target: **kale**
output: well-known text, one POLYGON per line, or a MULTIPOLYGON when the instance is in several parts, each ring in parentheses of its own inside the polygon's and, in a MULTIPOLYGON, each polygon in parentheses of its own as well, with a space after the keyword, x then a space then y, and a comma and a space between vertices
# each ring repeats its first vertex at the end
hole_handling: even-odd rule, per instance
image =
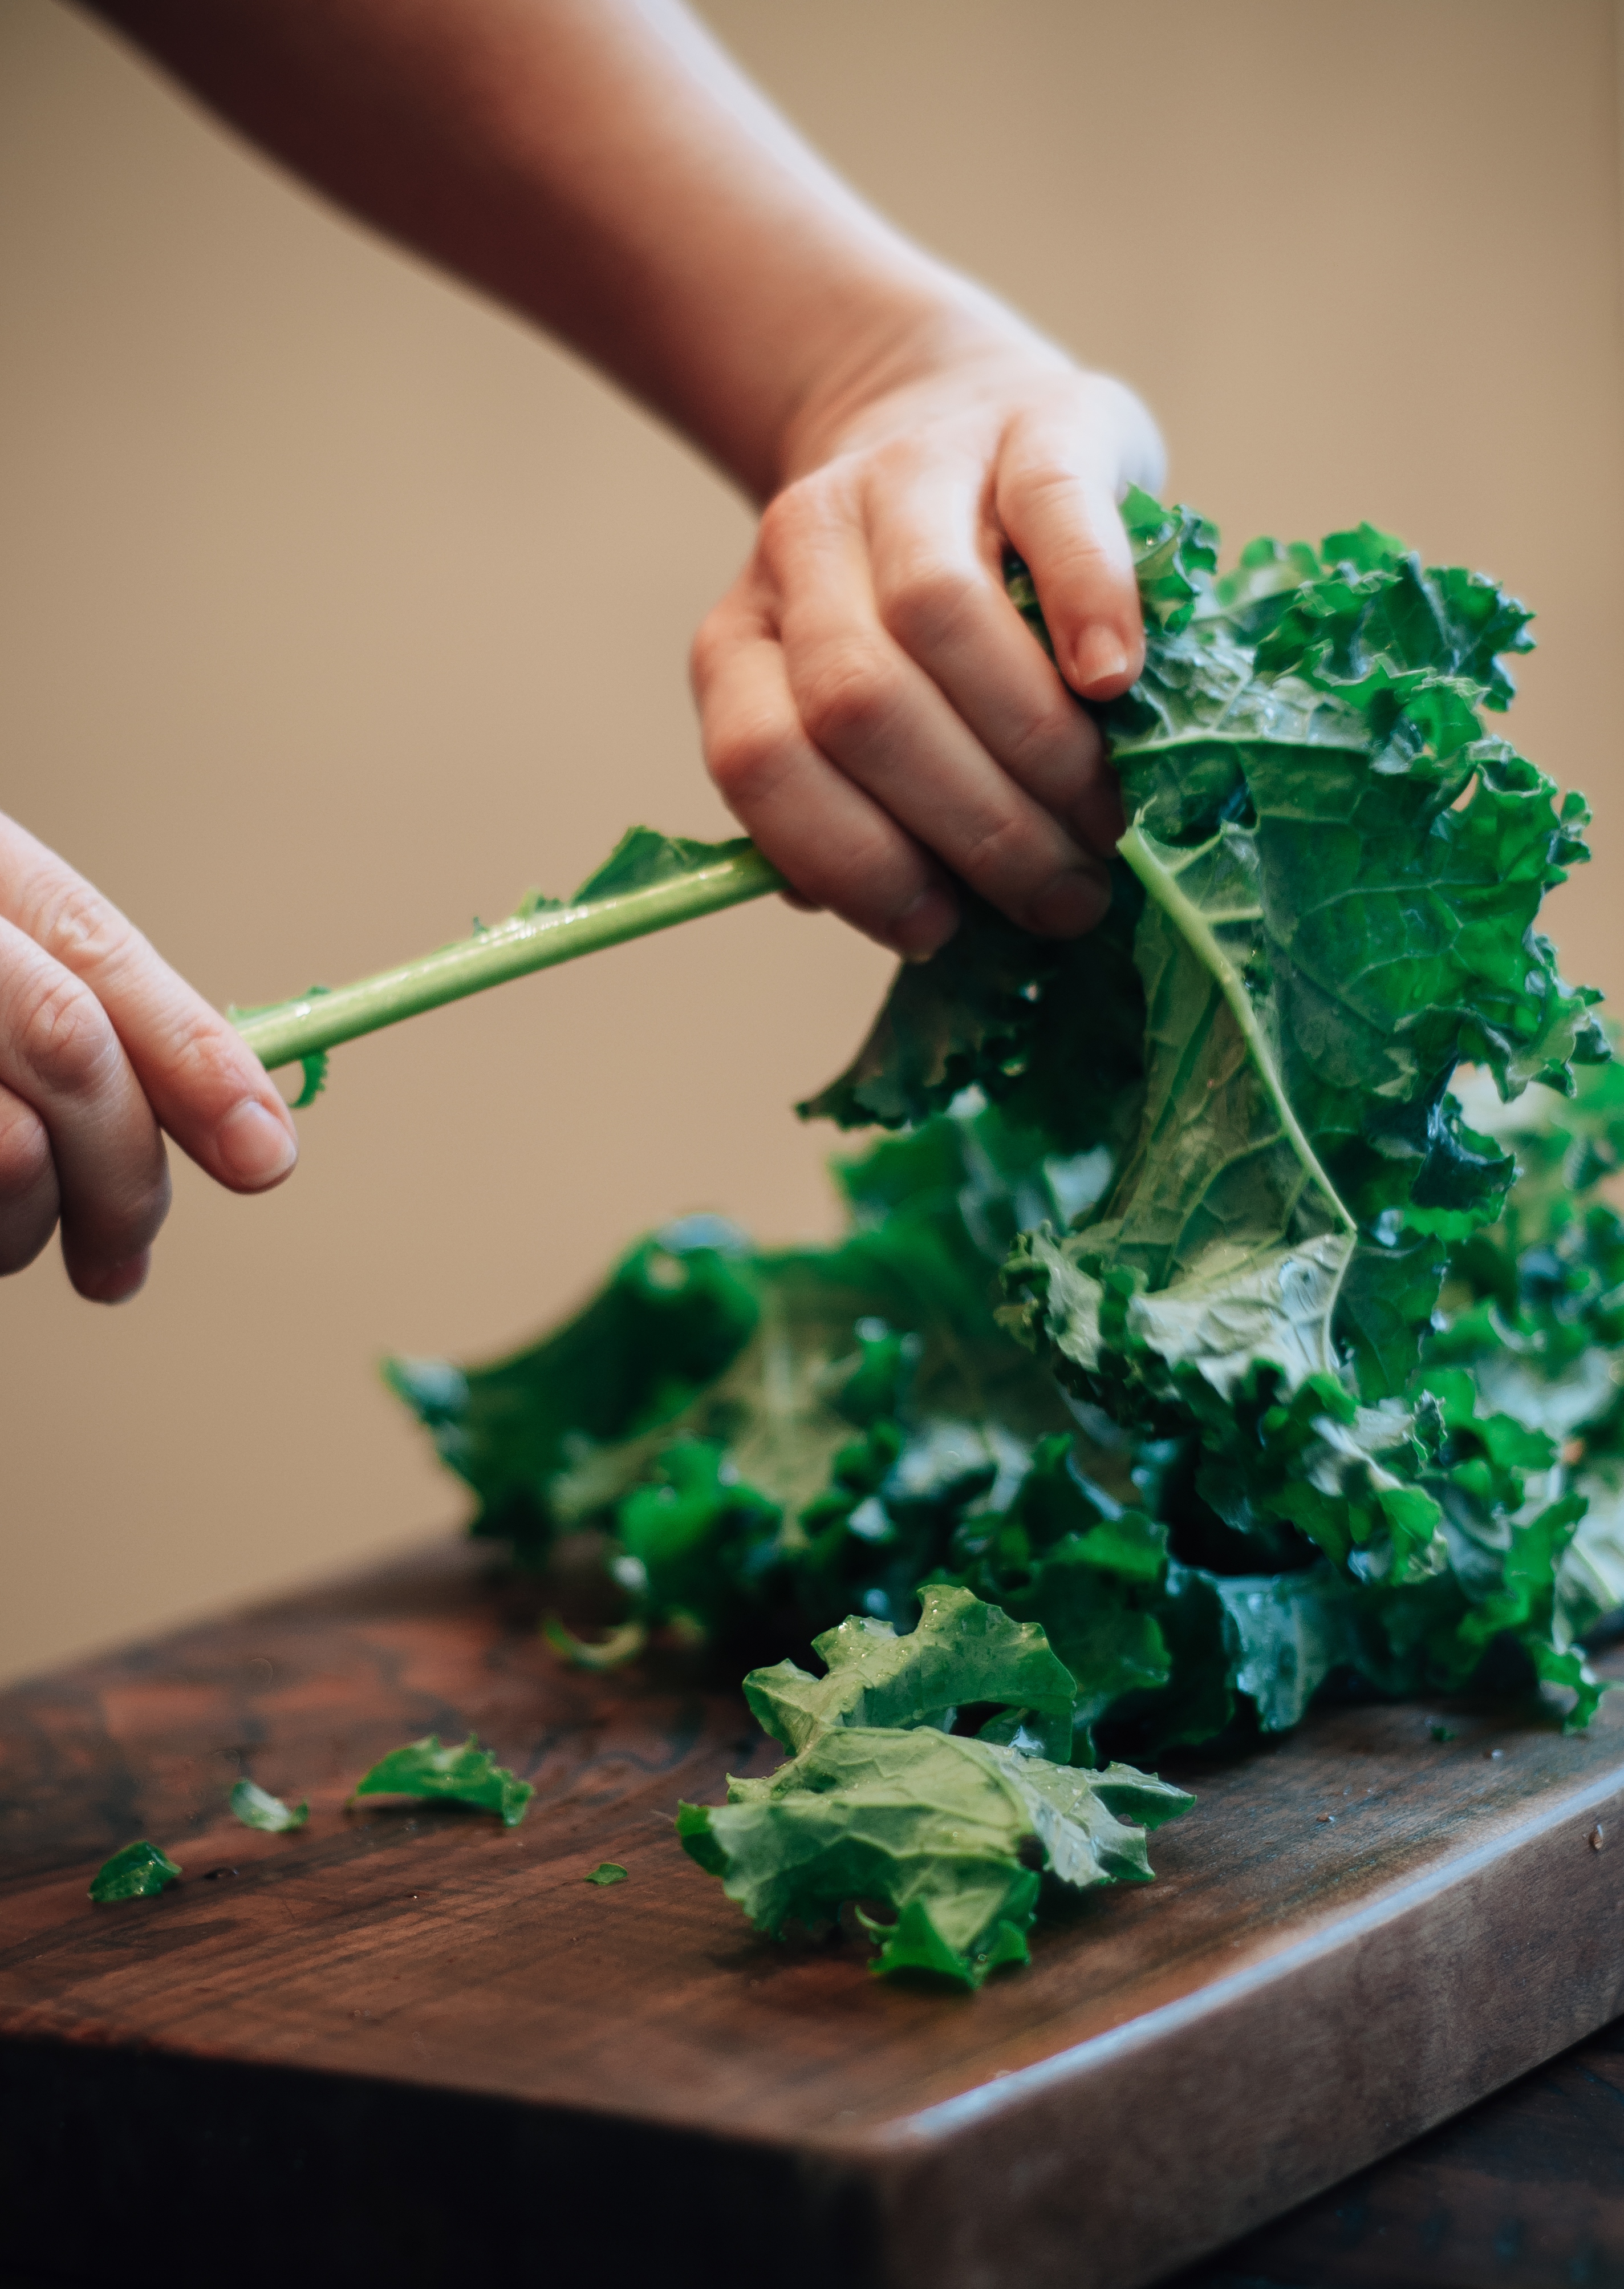
POLYGON ((1042 1754, 1057 1717, 1062 1755, 1069 1751, 1073 1681, 1035 1626, 1018 1625, 963 1589, 927 1586, 917 1628, 900 1639, 888 1623, 856 1615, 815 1641, 828 1673, 816 1679, 788 1661, 747 1677, 744 1695, 764 1727, 792 1754, 764 1779, 729 1779, 725 1806, 681 1806, 677 1830, 684 1847, 761 1930, 778 1936, 792 1923, 816 1934, 852 1903, 861 1927, 880 1942, 876 1974, 926 1973, 974 1990, 999 1966, 1023 1962, 1045 1874, 1063 1891, 1150 1879, 1144 1832, 1190 1807, 1189 1794, 1123 1764, 1087 1774, 1042 1754), (983 1719, 975 1735, 952 1729, 965 1709, 983 1719), (889 1909, 888 1921, 862 1903, 889 1909))
MULTIPOLYGON (((1479 1677, 1556 1687, 1568 1725, 1586 1723, 1600 1695, 1582 1641, 1624 1598, 1624 1225, 1597 1189, 1624 1162, 1624 1089, 1587 989, 1569 986, 1537 921, 1542 897, 1583 857, 1586 810, 1485 726, 1511 699, 1506 660, 1528 648, 1526 610, 1479 574, 1429 566, 1367 524, 1309 545, 1254 541, 1222 576, 1210 527, 1134 493, 1125 506, 1148 618, 1144 674, 1101 714, 1129 817, 1101 929, 1065 947, 1031 937, 971 898, 957 937, 927 963, 904 966, 853 1065, 801 1109, 872 1133, 835 1170, 850 1222, 832 1248, 762 1251, 718 1218, 689 1219, 633 1248, 586 1311, 532 1349, 486 1368, 397 1363, 391 1377, 480 1501, 476 1527, 540 1567, 561 1531, 595 1528, 625 1602, 625 1648, 669 1626, 714 1647, 805 1643, 847 1615, 907 1635, 936 1591, 952 1588, 1040 1632, 1073 1683, 1068 1711, 1036 1702, 1047 1759, 1071 1767, 1298 1723, 1318 1694, 1447 1692, 1479 1677)), ((890 1719, 819 1733, 829 1790, 888 1785, 896 1759, 929 1757, 987 1775, 995 1741, 895 1731, 890 1719), (850 1737, 885 1738, 858 1777, 850 1737)), ((816 1817, 808 1788, 754 1783, 692 1837, 759 1834, 816 1817)), ((973 1965, 1022 1914, 1012 1877, 978 1928, 918 1942, 973 1965)), ((1011 559, 1010 594, 1042 637, 1033 583, 1011 559)), ((768 1885, 751 1912, 789 1913, 768 1885)))
POLYGON ((160 1848, 141 1838, 120 1849, 100 1866, 88 1888, 91 1900, 100 1905, 139 1897, 155 1896, 180 1878, 183 1869, 160 1848))
POLYGON ((229 1796, 230 1811, 245 1826, 269 1832, 288 1832, 303 1827, 310 1817, 307 1799, 292 1807, 245 1776, 234 1784, 229 1796))
POLYGON ((434 1734, 390 1752, 372 1767, 355 1785, 354 1796, 388 1794, 453 1801, 497 1814, 507 1827, 520 1823, 535 1790, 480 1747, 476 1736, 471 1734, 461 1747, 442 1746, 434 1734))

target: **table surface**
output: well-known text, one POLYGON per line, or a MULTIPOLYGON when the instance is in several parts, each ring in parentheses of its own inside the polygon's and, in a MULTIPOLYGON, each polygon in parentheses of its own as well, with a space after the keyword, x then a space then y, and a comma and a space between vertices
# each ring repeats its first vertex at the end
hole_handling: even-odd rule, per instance
MULTIPOLYGON (((1157 1885, 1109 1894, 1039 1927, 1032 1966, 969 1998, 873 1982, 851 1945, 764 1942, 674 1843, 677 1799, 719 1800, 725 1775, 776 1761, 736 1698, 676 1673, 597 1677, 563 1666, 466 1546, 434 1548, 376 1573, 71 1668, 0 1695, 0 2064, 16 2095, 0 2198, 34 2221, 8 2253, 44 2277, 91 2279, 105 2269, 112 2203, 147 2200, 164 2137, 227 2140, 302 2172, 304 2214, 330 2232, 362 2162, 394 2205, 365 2244, 404 2279, 445 2278, 396 2213, 430 2216, 424 2154, 460 2156, 471 2213, 490 2211, 479 2157, 555 2173, 560 2219, 577 2181, 601 2226, 609 2155, 624 2181, 665 2188, 712 2231, 673 2271, 726 2289, 728 2224, 803 2215, 805 2248, 875 2284, 1145 2280, 1374 2156, 1612 2015, 1624 2001, 1624 1722, 1612 1714, 1580 1741, 1503 1705, 1451 1710, 1381 1707, 1340 1708, 1251 1756, 1193 1770, 1198 1810, 1151 1840, 1157 1885), (474 1730, 538 1791, 518 1830, 449 1807, 346 1804, 355 1776, 403 1738, 474 1730), (92 1909, 84 1887, 102 1856, 138 1834, 170 1849, 187 1878, 159 1899, 92 1909), (306 1830, 265 1837, 230 1821, 224 1795, 240 1773, 314 1807, 306 1830), (1079 2156, 1117 2143, 1084 2205, 1111 2245, 1077 2258, 1079 2156), (627 1883, 599 1890, 583 1878, 603 1858, 627 1867, 627 1883), (100 2157, 98 2202, 81 2170, 87 2141, 100 2157), (1196 2094, 1211 2134, 1185 2134, 1196 2094)), ((1624 2282, 1624 2057, 1606 2035, 1189 2277, 1201 2280, 1624 2282)), ((633 2196, 620 2244, 661 2245, 633 2196)), ((490 2226, 492 2262, 521 2250, 490 2226)))

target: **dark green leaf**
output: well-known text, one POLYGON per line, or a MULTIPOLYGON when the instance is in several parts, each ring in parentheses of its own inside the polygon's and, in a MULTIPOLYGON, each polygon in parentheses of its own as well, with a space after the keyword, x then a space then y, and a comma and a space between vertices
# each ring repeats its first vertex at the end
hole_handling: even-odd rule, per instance
POLYGON ((609 857, 577 889, 569 904, 581 905, 643 889, 752 849, 747 838, 735 838, 714 843, 667 834, 639 825, 627 830, 609 857))
POLYGON ((148 1841, 141 1839, 123 1847, 100 1866, 88 1890, 93 1902, 105 1903, 155 1895, 182 1875, 181 1866, 148 1841))
POLYGON ((302 1078, 300 1091, 291 1102, 291 1110, 301 1110, 312 1104, 325 1089, 329 1068, 329 1052, 318 1051, 299 1060, 302 1078))
MULTIPOLYGON (((907 1632, 925 1590, 957 1586, 1045 1631, 1072 1681, 1071 1756, 1133 1753, 1293 1722, 1338 1674, 1384 1693, 1442 1691, 1517 1664, 1592 1706, 1579 1637, 1624 1597, 1624 1224, 1596 1187, 1624 1164, 1624 1089, 1583 993, 1566 986, 1536 925, 1541 897, 1583 854, 1585 812, 1481 724, 1511 693, 1502 660, 1526 649, 1524 609, 1476 573, 1429 567, 1368 523, 1307 544, 1255 541, 1221 578, 1201 520, 1134 493, 1125 505, 1150 630, 1144 675, 1103 714, 1133 825, 1102 929, 1066 947, 1031 938, 972 899, 958 937, 931 963, 904 967, 864 1050, 810 1110, 894 1131, 837 1169, 853 1227, 835 1247, 760 1253, 712 1223, 644 1244, 583 1316, 533 1350, 493 1368, 396 1368, 394 1378, 482 1501, 479 1526, 536 1560, 558 1527, 598 1528, 629 1607, 626 1644, 672 1619, 718 1639, 776 1626, 812 1635, 845 1613, 907 1632), (994 1317, 988 1273, 1007 1259, 1007 1313, 994 1317)), ((639 831, 585 890, 601 896, 700 854, 639 831)), ((989 1701, 980 1748, 1060 1743, 1059 1716, 989 1701)), ((929 1909, 895 1902, 888 1958, 937 1963, 946 1944, 929 1909)), ((1012 558, 1010 595, 1046 641, 1037 586, 1012 558)))
POLYGON ((670 1422, 728 1365, 754 1328, 760 1305, 744 1261, 744 1237, 718 1217, 691 1217, 641 1243, 617 1266, 601 1293, 573 1320, 539 1343, 491 1365, 465 1369, 446 1361, 392 1360, 385 1378, 431 1432, 442 1459, 473 1487, 481 1504, 474 1532, 510 1536, 533 1563, 544 1555, 556 1520, 555 1491, 561 1481, 588 1468, 594 1453, 670 1422))
POLYGON ((1074 1679, 1051 1650, 1041 1628, 1020 1625, 962 1588, 930 1584, 920 1590, 921 1617, 912 1632, 899 1638, 889 1623, 855 1615, 814 1640, 829 1673, 816 1679, 790 1662, 753 1671, 744 1680, 745 1699, 765 1731, 793 1752, 805 1748, 817 1733, 836 1727, 949 1729, 961 1705, 991 1704, 1031 1712, 1058 1734, 1057 1753, 1069 1752, 1074 1679))
POLYGON ((386 1754, 355 1784, 354 1796, 386 1794, 453 1801, 497 1814, 507 1827, 521 1822, 535 1790, 480 1748, 476 1736, 471 1734, 460 1747, 442 1746, 434 1734, 386 1754))

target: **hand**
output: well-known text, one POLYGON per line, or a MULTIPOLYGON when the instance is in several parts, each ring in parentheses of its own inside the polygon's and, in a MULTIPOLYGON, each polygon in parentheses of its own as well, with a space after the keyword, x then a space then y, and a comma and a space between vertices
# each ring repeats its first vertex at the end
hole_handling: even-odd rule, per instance
POLYGON ((1001 334, 950 349, 800 425, 790 480, 767 506, 748 566, 698 632, 693 670, 710 770, 728 806, 806 905, 830 907, 868 934, 915 960, 935 952, 956 927, 955 876, 1029 929, 1063 938, 1093 927, 1110 903, 1106 862, 1123 827, 1116 787, 1098 730, 1074 695, 1102 701, 1125 690, 1143 666, 1143 634, 1131 555, 1115 505, 1130 479, 1155 490, 1161 479, 1161 443, 1148 412, 1123 386, 1080 370, 1040 339, 1001 334), (1060 666, 1058 674, 1006 596, 1000 567, 1008 543, 1031 569, 1060 666))
POLYGON ((20 826, 0 817, 0 1275, 31 1263, 60 1222, 64 1261, 73 1286, 86 1298, 115 1304, 141 1287, 171 1195, 163 1129, 217 1181, 237 1192, 262 1192, 291 1173, 299 1152, 292 1120, 264 1070, 231 1026, 177 976, 115 908, 20 826))

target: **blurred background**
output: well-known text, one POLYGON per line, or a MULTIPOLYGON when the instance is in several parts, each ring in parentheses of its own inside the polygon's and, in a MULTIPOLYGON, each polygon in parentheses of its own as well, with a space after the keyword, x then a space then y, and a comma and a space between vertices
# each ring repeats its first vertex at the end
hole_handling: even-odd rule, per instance
MULTIPOLYGON (((263 1001, 418 952, 509 910, 527 886, 567 893, 634 818, 691 834, 730 831, 700 769, 684 668, 690 633, 747 548, 747 507, 694 455, 549 343, 335 215, 217 128, 101 31, 49 0, 0 0, 0 802, 100 882, 214 1001, 263 1001)), ((1240 541, 1375 520, 1439 560, 1493 569, 1540 610, 1511 730, 1528 753, 1596 802, 1596 862, 1551 910, 1569 973, 1624 992, 1624 754, 1618 696, 1624 606, 1619 24, 1610 0, 715 0, 705 16, 814 140, 902 224, 1148 396, 1171 443, 1173 486, 1240 541)), ((596 959, 338 1052, 290 1186, 258 1203, 215 1193, 185 1161, 149 1290, 115 1312, 73 1299, 54 1252, 0 1288, 0 1676, 365 1558, 461 1518, 462 1502, 376 1379, 385 1351, 490 1355, 574 1304, 628 1237, 680 1210, 716 1206, 772 1238, 831 1231, 823 1136, 787 1110, 856 1045, 890 968, 875 948, 772 902, 596 959)))

